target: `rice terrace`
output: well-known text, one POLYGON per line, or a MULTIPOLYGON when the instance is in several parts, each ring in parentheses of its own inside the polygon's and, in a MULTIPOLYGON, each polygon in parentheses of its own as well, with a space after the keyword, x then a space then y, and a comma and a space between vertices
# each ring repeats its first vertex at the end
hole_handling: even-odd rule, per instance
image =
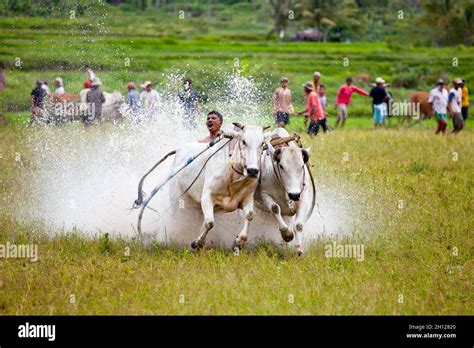
POLYGON ((116 1, 8 0, 0 5, 0 60, 1 64, 0 117, 0 315, 473 315, 474 243, 474 115, 466 100, 474 91, 473 5, 471 1, 452 1, 411 1, 321 1, 290 1, 116 1), (405 104, 420 94, 424 99, 408 112, 405 104), (170 151, 170 155, 139 184, 143 176, 170 151), (436 30, 448 27, 447 31, 434 36, 436 30), (443 27, 441 16, 451 24, 443 27))

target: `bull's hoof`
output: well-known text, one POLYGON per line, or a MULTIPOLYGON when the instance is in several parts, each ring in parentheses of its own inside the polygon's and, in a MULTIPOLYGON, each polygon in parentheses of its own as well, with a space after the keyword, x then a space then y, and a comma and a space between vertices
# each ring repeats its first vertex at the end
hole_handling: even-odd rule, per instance
POLYGON ((191 244, 191 248, 197 250, 198 250, 202 249, 203 245, 199 243, 197 242, 199 241, 194 240, 191 244))
POLYGON ((298 257, 302 257, 304 253, 302 249, 299 247, 300 248, 296 248, 296 253, 298 257))
POLYGON ((282 237, 285 242, 291 242, 294 238, 294 233, 288 228, 283 228, 285 229, 280 229, 280 232, 282 237))

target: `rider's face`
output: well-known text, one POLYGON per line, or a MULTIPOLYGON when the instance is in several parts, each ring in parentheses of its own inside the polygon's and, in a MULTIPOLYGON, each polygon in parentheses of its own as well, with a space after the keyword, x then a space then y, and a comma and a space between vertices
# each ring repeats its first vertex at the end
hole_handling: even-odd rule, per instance
POLYGON ((218 116, 214 114, 209 114, 211 115, 208 115, 206 124, 209 131, 210 132, 218 132, 220 129, 222 124, 218 116))

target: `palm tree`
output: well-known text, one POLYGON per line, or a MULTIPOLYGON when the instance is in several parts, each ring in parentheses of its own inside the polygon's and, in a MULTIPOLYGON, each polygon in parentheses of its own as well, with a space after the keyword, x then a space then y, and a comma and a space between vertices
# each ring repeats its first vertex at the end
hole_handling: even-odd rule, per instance
POLYGON ((285 30, 287 27, 289 18, 289 14, 290 10, 295 10, 301 5, 297 1, 291 0, 269 0, 271 10, 274 21, 273 27, 268 34, 268 36, 275 33, 280 39, 284 37, 285 30))
POLYGON ((429 28, 432 35, 433 43, 437 46, 441 44, 452 43, 458 43, 463 42, 467 46, 472 45, 472 39, 474 23, 474 5, 471 0, 428 0, 423 2, 424 13, 420 19, 419 23, 429 28))
POLYGON ((303 16, 307 24, 314 25, 319 31, 323 33, 322 41, 326 42, 328 33, 330 28, 337 25, 342 26, 343 25, 352 28, 357 28, 362 23, 356 18, 358 11, 357 3, 353 0, 311 0, 305 2, 303 6, 304 6, 303 16))

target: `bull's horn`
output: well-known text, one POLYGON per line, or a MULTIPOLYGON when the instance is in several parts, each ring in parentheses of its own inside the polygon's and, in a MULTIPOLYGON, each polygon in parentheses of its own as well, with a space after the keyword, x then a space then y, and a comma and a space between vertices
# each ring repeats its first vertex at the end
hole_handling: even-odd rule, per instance
POLYGON ((240 124, 242 123, 237 122, 233 122, 233 124, 236 128, 237 127, 242 130, 244 129, 245 125, 240 124))
POLYGON ((272 126, 268 125, 263 125, 262 127, 263 131, 264 131, 272 126))

